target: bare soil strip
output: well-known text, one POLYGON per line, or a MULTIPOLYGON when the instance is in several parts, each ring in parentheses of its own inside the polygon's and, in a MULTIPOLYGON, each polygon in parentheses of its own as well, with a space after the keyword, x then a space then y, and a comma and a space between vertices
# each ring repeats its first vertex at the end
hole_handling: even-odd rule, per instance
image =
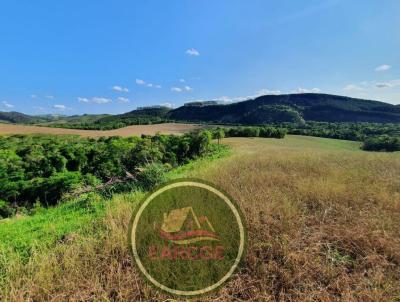
POLYGON ((90 130, 70 129, 23 125, 5 124, 0 123, 0 135, 5 134, 30 134, 34 133, 43 134, 59 134, 63 135, 67 134, 74 135, 80 135, 86 137, 115 136, 139 136, 143 134, 146 135, 153 135, 157 133, 166 134, 181 134, 193 130, 202 128, 202 125, 189 124, 171 123, 148 125, 134 125, 112 130, 90 130))

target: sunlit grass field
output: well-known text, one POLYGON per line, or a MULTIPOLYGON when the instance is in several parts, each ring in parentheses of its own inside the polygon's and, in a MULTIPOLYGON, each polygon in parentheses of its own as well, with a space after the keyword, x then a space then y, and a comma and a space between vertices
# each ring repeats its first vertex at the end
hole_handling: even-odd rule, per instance
MULTIPOLYGON (((246 261, 238 273, 222 289, 202 300, 231 301, 251 300, 256 301, 399 301, 400 295, 400 153, 372 153, 361 151, 357 142, 298 136, 287 136, 284 140, 256 138, 228 138, 221 142, 232 147, 231 154, 222 158, 202 160, 173 172, 169 177, 174 178, 185 176, 198 177, 214 182, 235 198, 242 208, 248 225, 249 244, 246 261)), ((48 210, 41 210, 34 216, 14 219, 0 223, 0 300, 9 301, 77 300, 82 301, 163 301, 168 298, 149 287, 137 274, 128 250, 127 231, 132 209, 143 193, 115 195, 111 200, 105 200, 96 195, 48 210), (73 205, 84 202, 85 206, 73 205)))

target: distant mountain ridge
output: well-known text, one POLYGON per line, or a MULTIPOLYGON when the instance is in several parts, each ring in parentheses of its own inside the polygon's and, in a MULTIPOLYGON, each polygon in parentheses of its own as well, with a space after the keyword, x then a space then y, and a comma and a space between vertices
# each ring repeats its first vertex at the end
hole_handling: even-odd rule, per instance
POLYGON ((0 112, 0 122, 20 124, 43 124, 43 125, 55 123, 68 123, 72 124, 83 123, 90 123, 106 117, 111 115, 105 114, 94 114, 72 115, 71 116, 56 114, 33 115, 29 115, 22 113, 13 111, 9 112, 0 112))
POLYGON ((159 106, 140 107, 135 110, 123 114, 113 115, 96 115, 64 116, 56 118, 52 116, 32 116, 17 112, 0 112, 0 121, 12 123, 62 123, 63 128, 69 125, 79 128, 79 123, 84 124, 87 129, 102 129, 103 125, 112 125, 117 127, 132 124, 158 123, 172 121, 238 124, 246 124, 250 125, 289 122, 317 121, 322 122, 362 122, 385 123, 400 123, 400 106, 378 101, 368 100, 328 94, 314 93, 303 93, 301 94, 267 95, 239 102, 227 104, 220 104, 211 101, 205 102, 191 102, 175 109, 159 106))
POLYGON ((28 123, 33 120, 33 117, 29 115, 24 114, 19 112, 12 111, 10 112, 0 112, 0 120, 1 122, 16 123, 28 123))
POLYGON ((378 101, 367 100, 327 94, 313 93, 304 93, 302 94, 266 95, 245 101, 224 105, 194 106, 182 106, 169 112, 169 117, 176 120, 249 124, 260 124, 272 122, 294 122, 300 119, 307 121, 338 122, 363 122, 396 123, 400 123, 400 106, 390 104, 378 101))

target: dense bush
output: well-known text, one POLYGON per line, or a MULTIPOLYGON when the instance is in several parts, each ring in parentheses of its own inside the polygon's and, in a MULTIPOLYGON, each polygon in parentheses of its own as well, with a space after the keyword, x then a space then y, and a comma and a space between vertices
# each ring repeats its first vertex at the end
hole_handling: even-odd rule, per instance
POLYGON ((286 134, 286 129, 282 128, 268 127, 263 127, 249 126, 247 127, 241 127, 223 128, 219 127, 212 130, 212 134, 214 139, 220 139, 224 137, 254 137, 277 138, 284 138, 286 134))
POLYGON ((9 206, 31 206, 37 201, 45 205, 52 205, 58 202, 64 193, 73 191, 82 187, 94 186, 117 179, 128 179, 136 185, 148 189, 162 181, 163 174, 167 169, 184 163, 190 160, 205 154, 210 150, 211 134, 208 130, 177 136, 158 135, 151 137, 102 137, 97 139, 72 136, 26 135, 0 136, 0 216, 6 216, 10 211, 9 206))
POLYGON ((384 135, 380 136, 370 137, 365 140, 362 146, 362 149, 369 151, 385 151, 389 152, 400 151, 400 137, 391 137, 387 135, 384 135))
POLYGON ((138 180, 141 186, 144 190, 148 190, 160 184, 165 181, 165 173, 168 169, 169 168, 165 165, 158 163, 152 163, 147 166, 144 169, 138 176, 138 180))
POLYGON ((289 134, 312 136, 331 138, 358 141, 364 141, 367 137, 383 135, 388 135, 393 137, 400 136, 400 124, 391 124, 369 123, 339 123, 317 122, 308 122, 299 124, 289 123, 278 124, 279 126, 288 129, 289 134))

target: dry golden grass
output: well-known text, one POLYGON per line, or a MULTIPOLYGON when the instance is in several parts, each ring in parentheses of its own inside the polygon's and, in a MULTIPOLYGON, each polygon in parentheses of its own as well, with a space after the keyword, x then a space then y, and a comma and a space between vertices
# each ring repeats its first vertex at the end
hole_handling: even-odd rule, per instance
MULTIPOLYGON (((400 301, 400 154, 376 154, 351 150, 351 144, 343 144, 311 138, 289 137, 285 140, 261 139, 225 139, 235 150, 233 156, 205 165, 191 175, 212 181, 226 190, 240 203, 247 221, 249 238, 248 252, 245 263, 237 274, 218 292, 203 299, 220 301, 400 301)), ((121 196, 112 202, 104 220, 98 223, 99 237, 78 238, 58 244, 55 249, 42 251, 33 256, 28 264, 22 265, 18 260, 10 261, 9 286, 3 297, 6 301, 42 300, 61 301, 162 301, 168 298, 149 287, 138 277, 129 254, 126 235, 132 204, 121 196)))
POLYGON ((57 128, 37 126, 6 124, 0 123, 0 134, 30 134, 34 133, 49 134, 64 134, 79 135, 87 137, 112 136, 139 136, 143 134, 148 135, 154 135, 158 132, 165 134, 180 134, 197 129, 202 128, 202 126, 193 124, 169 123, 149 125, 134 125, 112 130, 85 130, 73 129, 57 128))

